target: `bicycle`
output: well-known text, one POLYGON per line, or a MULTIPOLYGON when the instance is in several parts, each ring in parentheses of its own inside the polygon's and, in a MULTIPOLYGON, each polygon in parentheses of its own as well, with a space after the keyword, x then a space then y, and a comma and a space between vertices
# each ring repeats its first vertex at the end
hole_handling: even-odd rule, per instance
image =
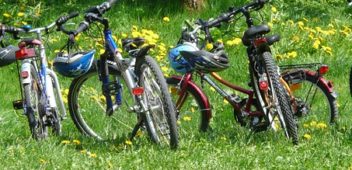
POLYGON ((234 114, 237 119, 243 126, 249 125, 253 131, 260 131, 268 129, 270 127, 275 130, 278 130, 280 125, 284 132, 286 137, 291 138, 294 144, 298 143, 297 125, 294 119, 289 97, 285 89, 280 82, 280 78, 278 69, 271 55, 270 46, 277 41, 279 41, 279 35, 265 36, 271 31, 267 25, 261 25, 255 26, 250 15, 251 10, 260 10, 266 2, 262 0, 258 0, 238 8, 230 8, 228 12, 222 14, 217 18, 206 21, 199 19, 196 23, 195 28, 185 29, 182 34, 177 46, 169 51, 169 58, 171 65, 176 71, 185 74, 182 76, 173 76, 167 79, 168 84, 174 87, 171 91, 177 92, 176 111, 180 113, 185 110, 188 104, 184 104, 188 96, 192 96, 201 113, 200 130, 205 132, 209 127, 209 123, 212 116, 210 104, 202 89, 195 84, 192 80, 192 74, 195 73, 199 76, 202 84, 206 82, 230 104, 234 109, 234 114), (227 68, 226 63, 227 57, 221 57, 223 54, 223 45, 215 43, 209 31, 211 27, 219 27, 224 22, 228 22, 241 13, 245 17, 248 28, 245 32, 241 42, 247 47, 247 51, 249 63, 250 85, 253 90, 248 90, 227 81, 214 72, 223 70, 227 68), (213 80, 208 75, 208 74, 220 83, 249 97, 242 99, 236 95, 230 94, 223 89, 213 80), (199 38, 197 34, 198 29, 204 31, 205 35, 204 42, 198 50, 199 38), (211 52, 203 51, 206 41, 215 45, 211 52), (209 60, 213 66, 210 66, 203 63, 209 63, 209 60), (214 66, 218 69, 208 70, 214 66), (280 120, 277 123, 276 119, 280 120))
POLYGON ((285 65, 279 66, 282 71, 281 77, 288 85, 288 90, 291 94, 291 102, 294 109, 294 115, 297 117, 304 117, 308 116, 305 121, 315 121, 319 123, 327 123, 332 125, 337 123, 338 115, 337 99, 337 95, 333 88, 333 85, 331 81, 326 80, 323 76, 328 72, 329 68, 327 65, 319 63, 311 63, 307 64, 285 65))
POLYGON ((12 52, 8 53, 4 60, 7 65, 13 62, 17 62, 17 67, 22 99, 13 101, 13 107, 16 109, 24 109, 24 115, 27 116, 31 133, 34 139, 44 139, 49 135, 48 131, 48 127, 51 127, 54 134, 59 135, 61 132, 61 122, 66 116, 66 112, 60 90, 60 86, 55 72, 48 67, 47 57, 45 51, 45 47, 42 41, 42 32, 49 33, 50 29, 61 24, 61 20, 68 16, 61 16, 59 19, 47 26, 33 29, 29 26, 24 26, 23 28, 19 28, 3 25, 0 27, 1 37, 1 42, 5 33, 9 33, 12 34, 14 39, 21 39, 21 40, 15 53, 13 47, 8 50, 12 50, 12 52), (30 34, 36 34, 36 38, 21 38, 17 36, 21 33, 30 34))
POLYGON ((128 56, 124 58, 117 50, 117 45, 112 37, 112 33, 109 26, 109 20, 102 16, 105 12, 109 10, 116 0, 111 0, 89 9, 85 12, 84 21, 80 23, 78 28, 72 31, 68 30, 62 25, 59 29, 70 36, 67 45, 68 51, 75 42, 74 37, 88 29, 92 23, 98 23, 104 26, 104 53, 100 55, 99 60, 92 61, 91 67, 87 72, 75 78, 72 82, 69 89, 68 99, 70 114, 76 126, 83 134, 104 140, 114 140, 118 135, 117 129, 125 128, 131 130, 130 139, 133 139, 137 135, 140 128, 146 128, 152 141, 164 145, 169 145, 173 148, 176 148, 178 144, 178 138, 175 112, 165 79, 159 67, 154 59, 148 55, 148 51, 155 46, 146 44, 143 38, 126 39, 122 40, 124 50, 128 52, 128 56), (137 124, 131 126, 128 124, 136 121, 130 114, 117 114, 114 112, 123 110, 137 113, 137 124), (127 121, 123 122, 121 117, 126 117, 127 121))

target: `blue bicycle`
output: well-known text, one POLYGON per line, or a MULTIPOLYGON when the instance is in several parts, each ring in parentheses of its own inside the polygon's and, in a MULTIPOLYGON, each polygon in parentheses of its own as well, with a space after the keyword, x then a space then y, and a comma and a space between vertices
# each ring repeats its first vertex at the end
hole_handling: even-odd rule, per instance
POLYGON ((70 114, 77 128, 84 134, 95 137, 99 139, 115 139, 124 135, 123 131, 128 130, 132 130, 130 135, 131 139, 136 135, 140 134, 139 128, 146 128, 152 140, 163 145, 169 145, 173 148, 177 148, 178 140, 175 111, 173 105, 166 81, 164 78, 160 68, 154 59, 148 55, 148 51, 154 46, 145 44, 145 40, 142 38, 126 39, 122 40, 123 48, 130 55, 123 57, 117 50, 117 46, 112 36, 108 19, 101 17, 110 7, 117 0, 110 0, 109 2, 105 2, 100 5, 90 8, 85 12, 84 19, 76 30, 67 30, 64 26, 60 26, 60 30, 69 35, 69 40, 65 47, 67 47, 68 55, 61 53, 55 60, 54 65, 57 71, 65 76, 75 77, 70 86, 68 98, 70 114), (94 60, 94 50, 86 52, 71 52, 75 45, 75 37, 82 32, 86 31, 94 22, 103 25, 104 43, 105 52, 101 54, 99 60, 94 60), (121 112, 134 112, 138 116, 133 116, 121 112))

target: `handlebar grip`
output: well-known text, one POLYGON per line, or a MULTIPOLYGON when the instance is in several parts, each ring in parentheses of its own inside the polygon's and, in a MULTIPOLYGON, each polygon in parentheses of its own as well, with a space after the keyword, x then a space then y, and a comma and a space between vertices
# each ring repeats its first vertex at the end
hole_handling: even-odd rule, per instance
POLYGON ((68 15, 59 17, 56 21, 56 25, 60 26, 61 25, 67 22, 68 20, 78 16, 80 14, 76 11, 74 12, 73 12, 68 15))
POLYGON ((75 36, 82 32, 83 32, 88 29, 89 25, 89 23, 85 21, 83 22, 81 22, 79 26, 73 33, 75 36))

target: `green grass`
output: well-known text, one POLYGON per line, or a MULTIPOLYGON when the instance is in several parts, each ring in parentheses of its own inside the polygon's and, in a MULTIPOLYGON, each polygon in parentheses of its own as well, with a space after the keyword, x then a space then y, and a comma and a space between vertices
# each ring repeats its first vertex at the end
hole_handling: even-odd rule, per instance
MULTIPOLYGON (((282 134, 270 131, 254 134, 236 124, 233 118, 233 111, 228 105, 224 105, 221 97, 213 94, 207 85, 204 89, 209 96, 213 109, 212 131, 204 134, 197 133, 195 129, 181 139, 180 148, 175 151, 154 145, 147 138, 145 133, 134 141, 132 146, 124 144, 126 139, 123 134, 115 140, 102 142, 85 137, 80 134, 69 117, 63 123, 63 134, 59 137, 53 136, 46 140, 37 142, 30 137, 27 119, 22 114, 22 110, 14 111, 12 107, 12 101, 20 98, 20 93, 16 68, 15 64, 0 69, 0 166, 9 169, 83 169, 87 168, 114 169, 254 169, 346 169, 352 166, 351 98, 348 88, 348 76, 352 61, 352 52, 351 47, 352 35, 350 31, 347 36, 341 33, 345 26, 352 28, 351 18, 352 10, 348 8, 345 3, 334 0, 318 0, 310 2, 301 0, 289 2, 282 0, 270 2, 262 11, 265 21, 273 23, 272 33, 277 33, 281 35, 281 41, 274 45, 272 50, 275 55, 281 57, 277 64, 286 64, 316 62, 322 62, 328 64, 331 68, 325 78, 334 81, 334 88, 338 94, 339 112, 340 110, 339 126, 329 127, 325 129, 304 128, 300 122, 300 142, 299 146, 293 146, 282 134), (321 46, 317 49, 313 48, 314 39, 309 39, 309 31, 300 29, 298 25, 301 20, 305 26, 316 30, 319 26, 323 30, 336 29, 335 35, 325 35, 321 33, 315 33, 314 38, 320 37, 321 45, 331 47, 331 56, 321 46), (298 55, 294 58, 284 57, 294 50, 298 55), (308 141, 302 136, 307 132, 313 137, 308 141), (271 6, 275 6, 279 12, 273 14, 271 10, 271 6), (75 139, 81 141, 80 145, 72 144, 75 139), (71 144, 61 144, 66 140, 70 140, 71 144), (294 41, 296 35, 300 41, 294 41), (290 19, 294 24, 290 26, 290 19)), ((227 9, 231 4, 238 6, 244 2, 225 0, 220 1, 210 0, 208 6, 201 12, 191 11, 181 8, 180 4, 169 1, 158 0, 152 3, 146 0, 135 0, 133 1, 123 1, 105 15, 111 20, 114 34, 120 39, 122 33, 130 34, 132 25, 151 30, 160 35, 159 43, 164 43, 166 47, 175 45, 181 32, 182 22, 187 19, 208 18, 216 16, 227 9), (163 16, 168 16, 171 22, 163 22, 163 16)), ((15 17, 10 21, 32 21, 33 26, 41 26, 50 23, 63 13, 74 10, 80 10, 99 3, 92 1, 79 1, 77 6, 70 3, 61 4, 50 8, 42 3, 41 10, 41 16, 36 19, 27 14, 24 18, 16 16, 20 7, 1 2, 0 14, 7 12, 15 17)), ((226 47, 231 59, 231 68, 220 74, 231 81, 246 87, 248 82, 247 59, 244 46, 240 45, 226 47)), ((243 19, 235 23, 224 26, 220 29, 228 34, 217 35, 217 38, 222 38, 225 44, 227 40, 241 36, 245 27, 243 19)), ((60 33, 55 33, 50 37, 57 39, 57 43, 48 43, 52 51, 60 48, 67 39, 60 33)), ((60 83, 63 89, 68 89, 71 79, 60 77, 60 83)), ((79 44, 86 49, 97 39, 91 39, 79 44)), ((160 65, 168 67, 167 58, 160 60, 160 65)), ((28 9, 24 13, 29 14, 33 13, 33 9, 28 9)), ((54 53, 48 50, 51 60, 54 53)), ((303 120, 309 122, 313 119, 303 120)))

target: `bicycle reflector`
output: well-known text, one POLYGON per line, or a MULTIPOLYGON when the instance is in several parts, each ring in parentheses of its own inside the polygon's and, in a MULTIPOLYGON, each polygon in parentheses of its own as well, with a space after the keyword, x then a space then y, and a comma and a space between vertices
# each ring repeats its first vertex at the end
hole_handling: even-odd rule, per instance
POLYGON ((254 45, 257 47, 264 43, 267 43, 267 41, 266 37, 262 37, 254 40, 254 45))
POLYGON ((319 70, 318 68, 319 74, 323 75, 327 73, 329 69, 328 65, 324 65, 320 66, 319 70))
POLYGON ((268 90, 268 82, 264 80, 265 81, 259 81, 259 88, 264 91, 268 90))
POLYGON ((35 49, 33 48, 29 48, 24 47, 20 48, 18 51, 14 52, 16 53, 16 59, 18 60, 22 60, 28 58, 34 57, 36 56, 35 51, 35 49))
POLYGON ((142 87, 137 87, 132 89, 132 94, 136 96, 142 95, 144 92, 144 88, 142 87))

